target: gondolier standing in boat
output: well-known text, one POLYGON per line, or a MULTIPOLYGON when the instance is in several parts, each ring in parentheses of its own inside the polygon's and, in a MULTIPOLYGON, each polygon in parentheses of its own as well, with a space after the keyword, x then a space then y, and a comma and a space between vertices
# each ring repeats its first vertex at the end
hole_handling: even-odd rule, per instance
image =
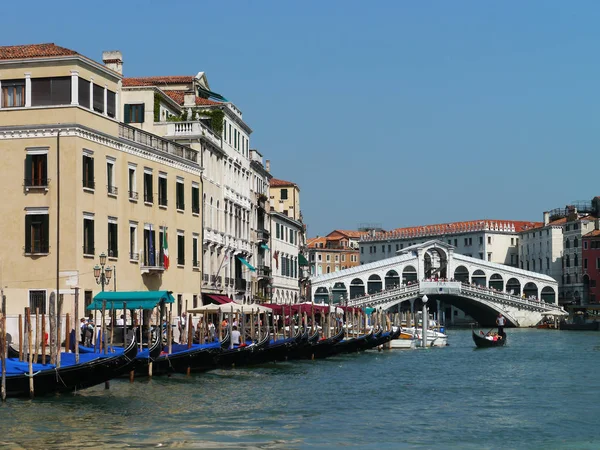
POLYGON ((498 334, 501 336, 505 335, 503 330, 506 320, 502 314, 500 313, 497 318, 496 321, 496 322, 498 329, 498 334))

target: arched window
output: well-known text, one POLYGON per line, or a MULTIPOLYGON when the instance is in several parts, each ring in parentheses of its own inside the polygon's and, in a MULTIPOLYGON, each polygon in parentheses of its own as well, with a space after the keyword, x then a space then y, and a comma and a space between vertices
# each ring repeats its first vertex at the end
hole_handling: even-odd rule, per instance
POLYGON ((566 277, 566 284, 571 284, 571 278, 570 274, 567 274, 566 277))
POLYGON ((565 248, 568 248, 566 249, 570 248, 570 240, 567 238, 565 242, 565 248))
POLYGON ((578 256, 576 253, 574 256, 574 267, 578 267, 578 256))
POLYGON ((567 268, 570 267, 570 255, 567 255, 566 258, 566 266, 567 268))
POLYGON ((578 248, 578 238, 576 237, 575 236, 573 246, 574 248, 578 248))

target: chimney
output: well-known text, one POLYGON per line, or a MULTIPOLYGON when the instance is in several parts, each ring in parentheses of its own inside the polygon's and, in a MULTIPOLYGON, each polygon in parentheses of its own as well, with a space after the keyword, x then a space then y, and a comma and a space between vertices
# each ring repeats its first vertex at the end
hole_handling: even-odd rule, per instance
POLYGON ((265 163, 265 168, 268 173, 270 173, 270 160, 266 160, 265 163))
POLYGON ((122 55, 120 51, 104 51, 102 54, 102 60, 106 67, 122 75, 123 73, 123 64, 122 55))
POLYGON ((191 92, 189 93, 185 93, 184 96, 184 105, 182 106, 188 107, 192 106, 191 107, 195 106, 196 98, 196 97, 195 93, 191 92))
POLYGON ((549 212, 547 211, 543 213, 543 218, 544 226, 548 225, 549 221, 549 212))

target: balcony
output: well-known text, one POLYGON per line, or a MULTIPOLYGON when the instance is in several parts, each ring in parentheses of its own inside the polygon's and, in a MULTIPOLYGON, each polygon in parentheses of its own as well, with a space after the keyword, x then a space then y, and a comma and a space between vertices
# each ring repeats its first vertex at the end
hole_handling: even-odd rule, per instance
POLYGON ((260 265, 256 267, 257 276, 260 277, 270 277, 271 275, 271 268, 268 266, 262 265, 260 265))
POLYGON ((50 181, 50 179, 46 178, 25 178, 24 181, 24 187, 26 192, 27 192, 33 189, 42 189, 46 191, 48 190, 48 186, 50 181))
POLYGON ((133 201, 137 201, 139 196, 138 192, 129 190, 129 199, 133 201))
POLYGON ((235 281, 235 290, 245 292, 246 290, 247 284, 245 279, 240 279, 236 278, 235 281))
POLYGON ((116 196, 118 193, 118 188, 115 186, 113 186, 107 185, 107 193, 110 195, 116 196))
POLYGON ((34 240, 28 245, 24 247, 24 252, 26 255, 47 254, 49 253, 49 242, 46 240, 34 240))
POLYGON ((198 121, 188 121, 184 122, 168 122, 166 125, 167 130, 165 136, 175 138, 179 138, 183 137, 187 138, 192 137, 203 137, 219 148, 221 148, 221 137, 205 125, 198 121))
POLYGON ((209 274, 204 273, 202 277, 203 283, 205 285, 207 285, 209 282, 209 274))
POLYGON ((161 274, 165 271, 163 264, 164 260, 163 257, 163 253, 160 251, 154 251, 154 258, 149 257, 152 255, 145 253, 142 254, 142 264, 140 268, 142 274, 150 274, 152 275, 161 274))
POLYGON ((185 159, 198 164, 198 151, 192 149, 186 146, 178 144, 150 133, 141 130, 132 126, 123 124, 119 124, 119 137, 131 141, 141 144, 158 151, 185 159))
POLYGON ((268 241, 270 236, 270 232, 264 229, 259 229, 256 231, 257 235, 257 239, 260 240, 264 241, 268 241))

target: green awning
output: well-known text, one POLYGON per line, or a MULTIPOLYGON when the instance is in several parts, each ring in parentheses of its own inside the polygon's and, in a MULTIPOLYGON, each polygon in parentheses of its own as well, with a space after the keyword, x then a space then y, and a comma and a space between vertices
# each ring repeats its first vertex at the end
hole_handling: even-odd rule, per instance
POLYGON ((119 292, 99 292, 94 298, 93 302, 87 306, 86 310, 101 310, 103 305, 103 301, 106 301, 106 307, 108 310, 113 309, 122 309, 125 302, 128 309, 136 309, 153 310, 162 300, 166 303, 174 303, 174 299, 170 291, 121 291, 119 292))
POLYGON ((226 98, 219 94, 209 90, 203 88, 199 86, 196 88, 198 89, 198 93, 201 94, 206 95, 208 99, 213 99, 218 101, 227 102, 229 101, 226 98))
POLYGON ((261 243, 260 246, 262 249, 269 250, 269 248, 267 244, 263 243, 261 243))
POLYGON ((309 262, 308 261, 303 254, 299 254, 298 256, 298 260, 299 266, 309 266, 309 262))
POLYGON ((252 271, 256 271, 255 267, 250 264, 245 258, 238 256, 237 257, 248 269, 252 271))

